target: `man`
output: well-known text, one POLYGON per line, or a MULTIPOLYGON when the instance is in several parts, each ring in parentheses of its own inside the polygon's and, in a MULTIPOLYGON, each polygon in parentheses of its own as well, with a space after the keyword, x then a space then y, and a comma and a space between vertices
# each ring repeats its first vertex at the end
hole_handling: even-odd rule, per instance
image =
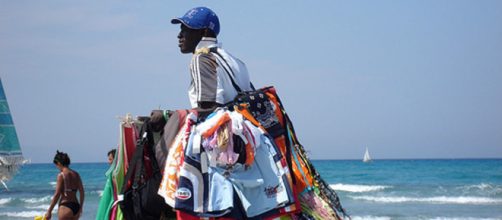
MULTIPOLYGON (((233 100, 239 91, 249 91, 253 89, 249 77, 247 69, 244 63, 221 48, 221 44, 218 43, 217 38, 220 31, 220 25, 218 17, 211 9, 204 7, 197 7, 190 10, 181 17, 172 19, 171 24, 180 24, 180 31, 178 35, 178 44, 181 53, 186 54, 192 53, 193 54, 190 64, 191 81, 188 93, 192 109, 197 111, 202 118, 211 112, 217 107, 223 106, 233 100)), ((183 118, 176 112, 170 116, 166 126, 166 118, 163 111, 159 110, 154 110, 151 114, 151 118, 150 123, 153 131, 161 133, 164 129, 162 140, 155 146, 155 153, 158 164, 163 170, 170 144, 176 135, 179 128, 179 118, 183 118)))
POLYGON ((246 67, 244 63, 221 48, 221 44, 218 43, 217 36, 220 31, 220 26, 218 17, 211 9, 204 7, 197 7, 188 11, 184 16, 170 20, 172 24, 180 24, 181 29, 178 35, 180 51, 185 54, 189 53, 193 53, 190 65, 191 83, 188 92, 192 108, 201 111, 211 110, 219 106, 222 106, 232 101, 239 91, 251 91, 252 87, 246 67))
MULTIPOLYGON (((192 109, 196 110, 200 115, 204 115, 219 107, 231 102, 239 92, 253 90, 248 73, 247 68, 244 63, 221 48, 221 44, 218 43, 217 36, 220 31, 220 24, 217 15, 210 9, 206 7, 197 7, 189 10, 184 16, 170 20, 172 24, 180 24, 180 31, 178 35, 178 43, 181 53, 185 54, 189 53, 193 54, 190 64, 191 81, 188 93, 192 109)), ((163 129, 166 122, 162 111, 154 110, 151 114, 151 123, 154 131, 159 131, 163 129)))

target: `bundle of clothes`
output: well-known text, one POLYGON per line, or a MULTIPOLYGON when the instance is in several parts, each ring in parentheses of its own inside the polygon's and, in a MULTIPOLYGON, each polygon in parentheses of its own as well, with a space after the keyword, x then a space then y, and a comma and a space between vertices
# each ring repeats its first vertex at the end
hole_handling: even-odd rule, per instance
POLYGON ((291 121, 273 87, 267 87, 255 91, 240 93, 233 102, 225 107, 218 108, 211 113, 203 116, 194 111, 183 110, 166 111, 167 124, 160 130, 153 128, 147 117, 136 120, 123 120, 121 124, 121 140, 114 164, 110 169, 108 181, 98 211, 97 219, 167 219, 175 217, 179 219, 341 219, 347 216, 340 203, 337 195, 321 177, 309 160, 303 147, 298 141, 291 121))

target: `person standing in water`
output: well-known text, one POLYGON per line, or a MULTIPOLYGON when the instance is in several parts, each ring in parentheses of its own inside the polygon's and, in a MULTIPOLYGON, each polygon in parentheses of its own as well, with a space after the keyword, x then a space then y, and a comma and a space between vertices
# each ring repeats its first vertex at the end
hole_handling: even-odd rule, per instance
POLYGON ((75 171, 69 168, 70 163, 70 159, 67 153, 60 152, 58 150, 55 156, 53 162, 60 171, 60 172, 57 176, 57 180, 55 192, 51 202, 50 206, 45 215, 45 218, 49 220, 52 216, 52 211, 56 204, 59 203, 58 212, 58 219, 79 219, 82 213, 84 201, 84 189, 82 181, 79 174, 75 171), (79 193, 79 200, 77 200, 77 190, 79 193))

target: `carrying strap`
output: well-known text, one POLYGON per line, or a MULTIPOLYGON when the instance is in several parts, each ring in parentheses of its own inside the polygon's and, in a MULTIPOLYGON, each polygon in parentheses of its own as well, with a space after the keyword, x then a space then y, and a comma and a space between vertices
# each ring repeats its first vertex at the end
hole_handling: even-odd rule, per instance
POLYGON ((131 179, 133 174, 135 175, 132 184, 132 188, 136 188, 137 187, 137 183, 141 174, 141 172, 143 165, 143 138, 137 141, 137 142, 135 151, 131 160, 130 163, 129 169, 127 171, 124 181, 124 185, 122 188, 122 194, 129 190, 126 186, 131 179))
MULTIPOLYGON (((149 156, 152 169, 152 176, 148 178, 152 178, 156 175, 160 175, 160 170, 153 151, 154 142, 153 137, 153 133, 150 128, 149 119, 146 119, 140 129, 141 138, 137 142, 135 151, 128 170, 126 175, 124 185, 122 190, 122 194, 125 194, 125 192, 130 190, 135 191, 140 187, 140 178, 144 178, 146 173, 145 168, 145 162, 144 158, 145 154, 145 146, 148 156, 149 156), (132 186, 128 189, 125 188, 134 173, 134 178, 132 184, 132 186)), ((142 219, 143 212, 140 198, 136 198, 137 194, 133 194, 132 201, 132 212, 136 219, 142 219)))
POLYGON ((160 168, 156 159, 156 156, 154 150, 153 132, 147 131, 149 132, 145 132, 147 137, 146 148, 149 155, 150 160, 152 168, 152 177, 155 175, 160 174, 160 168))
POLYGON ((153 148, 154 145, 153 140, 153 134, 149 126, 149 120, 147 119, 143 124, 140 130, 141 138, 137 142, 135 151, 131 160, 130 165, 125 178, 124 185, 122 189, 122 194, 129 190, 126 186, 131 179, 134 173, 134 178, 132 184, 132 189, 136 189, 139 185, 139 181, 142 175, 145 174, 144 155, 145 146, 146 150, 149 156, 152 168, 152 176, 160 173, 160 169, 157 162, 153 148))
MULTIPOLYGON (((238 93, 240 93, 243 91, 238 85, 235 81, 235 74, 232 69, 228 63, 218 51, 218 48, 216 47, 213 47, 209 48, 211 53, 220 58, 223 62, 222 65, 221 65, 229 77, 233 86, 238 93), (225 65, 223 65, 224 62, 225 65)), ((254 85, 250 82, 250 87, 253 89, 251 90, 255 90, 255 89, 254 85)))

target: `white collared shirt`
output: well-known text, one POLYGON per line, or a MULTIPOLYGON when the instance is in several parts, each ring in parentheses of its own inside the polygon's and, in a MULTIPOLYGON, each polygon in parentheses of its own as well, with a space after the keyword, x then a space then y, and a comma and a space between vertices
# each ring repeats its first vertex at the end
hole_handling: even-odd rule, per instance
POLYGON ((210 38, 204 37, 199 43, 193 56, 190 64, 191 82, 188 92, 192 108, 198 107, 198 102, 215 102, 221 104, 225 104, 232 101, 238 93, 233 85, 229 74, 233 76, 234 81, 242 91, 248 91, 252 90, 249 75, 246 67, 244 63, 221 48, 221 44, 218 43, 216 38, 210 38), (216 48, 217 54, 208 51, 211 48, 216 48))

